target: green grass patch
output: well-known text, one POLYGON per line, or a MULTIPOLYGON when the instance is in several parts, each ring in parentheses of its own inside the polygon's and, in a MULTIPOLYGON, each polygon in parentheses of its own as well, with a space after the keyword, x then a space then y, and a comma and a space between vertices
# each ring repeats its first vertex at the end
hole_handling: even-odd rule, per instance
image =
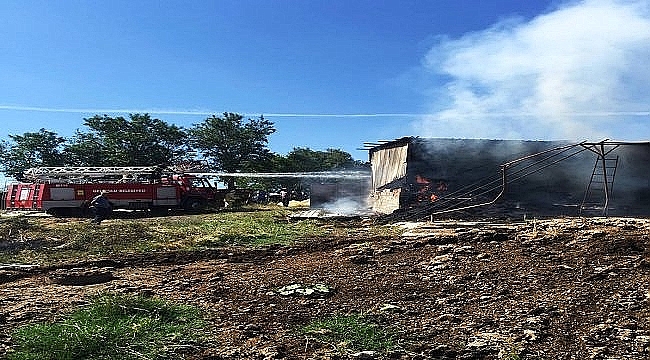
POLYGON ((94 300, 88 307, 72 313, 61 321, 53 323, 30 325, 16 329, 12 336, 12 340, 17 347, 7 355, 9 360, 17 360, 102 359, 175 359, 182 358, 206 337, 200 311, 192 307, 169 303, 162 300, 135 296, 111 295, 102 295, 94 300))
POLYGON ((351 352, 366 351, 387 352, 393 348, 393 336, 388 330, 373 322, 367 317, 357 314, 351 315, 339 315, 321 320, 317 320, 303 327, 300 331, 304 334, 312 337, 319 341, 330 344, 336 348, 340 353, 351 352))
POLYGON ((30 234, 39 233, 45 230, 39 223, 38 220, 28 218, 22 215, 20 216, 14 216, 0 217, 0 264, 5 263, 22 263, 22 256, 16 256, 17 254, 30 253, 43 247, 46 243, 43 239, 35 238, 30 234))
POLYGON ((81 259, 90 260, 101 258, 145 253, 153 251, 188 251, 227 246, 244 246, 248 247, 295 244, 308 240, 316 241, 334 238, 364 238, 371 240, 376 237, 396 236, 400 230, 395 227, 374 226, 357 223, 320 222, 316 220, 286 221, 291 210, 270 208, 188 215, 145 218, 127 218, 111 219, 98 226, 90 224, 88 219, 27 218, 9 218, 0 222, 0 263, 16 263, 53 265, 81 259))
POLYGON ((21 216, 14 216, 12 217, 4 217, 0 218, 0 241, 3 240, 7 241, 13 238, 19 237, 21 232, 32 229, 36 227, 34 223, 29 221, 27 217, 21 216))
POLYGON ((108 255, 125 251, 145 251, 155 249, 157 243, 161 240, 159 235, 152 231, 149 223, 131 220, 109 223, 99 226, 86 223, 75 223, 60 227, 55 228, 50 232, 49 236, 58 239, 64 240, 65 244, 64 249, 81 252, 92 255, 108 255))
POLYGON ((39 222, 47 225, 36 227, 21 231, 20 237, 12 237, 4 248, 0 250, 0 261, 46 265, 50 265, 71 260, 101 258, 120 254, 145 252, 159 248, 163 240, 160 235, 155 232, 151 231, 150 224, 130 220, 108 223, 98 226, 90 224, 86 221, 73 221, 56 224, 52 224, 50 219, 30 219, 30 222, 39 222))
POLYGON ((197 246, 219 246, 228 245, 261 246, 276 244, 288 245, 304 239, 324 236, 326 232, 314 221, 287 222, 284 218, 287 213, 278 211, 260 211, 256 212, 240 212, 223 213, 211 221, 213 229, 207 233, 198 241, 197 246))
POLYGON ((198 248, 229 246, 263 246, 276 244, 287 245, 295 243, 305 239, 325 236, 327 233, 316 221, 287 222, 286 217, 290 212, 285 210, 259 210, 253 211, 242 211, 224 212, 206 215, 186 216, 168 218, 162 223, 155 226, 154 230, 171 239, 176 239, 174 244, 167 244, 176 248, 192 250, 198 248))

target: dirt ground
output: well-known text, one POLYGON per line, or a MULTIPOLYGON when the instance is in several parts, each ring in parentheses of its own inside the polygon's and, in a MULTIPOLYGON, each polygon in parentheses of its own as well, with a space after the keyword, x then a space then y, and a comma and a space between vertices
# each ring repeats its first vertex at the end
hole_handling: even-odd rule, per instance
MULTIPOLYGON (((160 253, 94 262, 81 262, 51 269, 0 269, 0 358, 11 345, 10 330, 21 324, 48 320, 87 302, 92 295, 105 291, 151 295, 195 305, 206 310, 216 330, 213 343, 195 351, 193 357, 208 359, 324 359, 351 358, 440 359, 650 359, 650 255, 649 250, 650 220, 625 218, 560 218, 522 222, 455 221, 402 224, 410 229, 400 237, 373 238, 361 236, 315 241, 295 246, 277 246, 261 249, 225 248, 188 254, 160 253), (366 313, 395 334, 396 346, 390 354, 335 353, 334 346, 297 333, 296 328, 330 314, 366 313), (320 298, 278 295, 277 288, 294 283, 310 284, 321 283, 333 287, 333 295, 320 298), (84 279, 73 275, 94 274, 97 284, 82 285, 84 279)), ((363 228, 363 222, 352 222, 344 225, 363 228)))

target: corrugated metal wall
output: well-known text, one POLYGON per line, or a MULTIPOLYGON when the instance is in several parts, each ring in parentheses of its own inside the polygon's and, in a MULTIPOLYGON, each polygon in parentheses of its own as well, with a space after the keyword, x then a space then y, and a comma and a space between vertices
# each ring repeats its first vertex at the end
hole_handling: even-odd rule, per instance
POLYGON ((402 146, 395 147, 373 151, 371 155, 372 183, 372 189, 378 189, 394 181, 405 177, 407 169, 407 157, 409 144, 405 144, 402 146))

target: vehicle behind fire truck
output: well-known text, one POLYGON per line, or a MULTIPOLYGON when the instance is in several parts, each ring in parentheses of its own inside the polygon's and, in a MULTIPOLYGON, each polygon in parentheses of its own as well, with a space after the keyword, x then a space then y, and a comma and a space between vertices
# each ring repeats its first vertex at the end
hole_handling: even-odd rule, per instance
POLYGON ((211 206, 223 207, 224 190, 219 190, 206 178, 198 176, 179 174, 162 174, 158 167, 48 167, 46 168, 33 168, 26 171, 25 176, 30 182, 8 184, 3 206, 8 210, 28 210, 43 211, 56 216, 76 216, 88 214, 90 201, 102 191, 107 191, 109 200, 114 209, 147 210, 165 212, 171 209, 181 209, 195 211, 211 206))

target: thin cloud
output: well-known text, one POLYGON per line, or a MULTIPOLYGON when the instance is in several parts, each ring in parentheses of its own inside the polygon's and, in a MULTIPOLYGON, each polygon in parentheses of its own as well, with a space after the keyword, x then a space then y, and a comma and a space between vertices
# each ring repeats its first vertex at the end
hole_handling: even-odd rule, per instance
MULTIPOLYGON (((143 113, 169 115, 201 115, 203 116, 223 113, 220 111, 196 110, 183 110, 135 109, 101 109, 79 108, 58 108, 31 106, 0 105, 0 110, 34 112, 72 113, 81 114, 116 114, 143 113)), ((250 115, 261 114, 267 117, 291 117, 314 118, 354 118, 377 117, 408 117, 417 118, 437 116, 439 114, 429 113, 380 113, 336 114, 290 113, 243 112, 244 115, 250 115)), ((576 112, 569 115, 579 117, 601 117, 624 116, 650 116, 650 111, 620 112, 613 112, 586 112, 580 113, 576 112)), ((484 117, 498 117, 507 116, 530 117, 538 116, 537 114, 528 112, 505 112, 499 113, 495 112, 479 114, 484 117)))
MULTIPOLYGON (((650 68, 646 65, 650 55, 650 1, 587 0, 570 3, 526 22, 516 19, 505 20, 483 31, 469 34, 457 39, 442 39, 428 54, 424 62, 426 70, 448 80, 429 105, 431 113, 414 124, 422 136, 480 137, 485 138, 527 138, 531 139, 605 137, 613 134, 617 137, 625 136, 628 123, 638 127, 639 117, 650 116, 650 68)), ((627 137, 648 135, 635 133, 627 137)))
MULTIPOLYGON (((143 113, 169 115, 207 115, 220 114, 224 111, 198 110, 168 109, 123 109, 115 108, 111 109, 107 108, 61 108, 30 106, 4 105, 0 105, 0 110, 34 112, 72 113, 81 114, 116 114, 143 113)), ((324 113, 320 114, 310 113, 276 113, 254 112, 242 112, 242 114, 247 115, 262 114, 266 117, 324 117, 344 118, 365 117, 418 117, 427 116, 427 114, 389 113, 368 113, 346 114, 340 114, 324 113)))
POLYGON ((88 113, 97 114, 132 113, 144 113, 157 114, 180 115, 205 115, 216 114, 213 112, 202 110, 167 110, 145 109, 103 109, 99 108, 95 109, 85 108, 56 108, 50 107, 28 106, 4 105, 0 105, 0 110, 36 112, 68 113, 84 114, 88 113))

